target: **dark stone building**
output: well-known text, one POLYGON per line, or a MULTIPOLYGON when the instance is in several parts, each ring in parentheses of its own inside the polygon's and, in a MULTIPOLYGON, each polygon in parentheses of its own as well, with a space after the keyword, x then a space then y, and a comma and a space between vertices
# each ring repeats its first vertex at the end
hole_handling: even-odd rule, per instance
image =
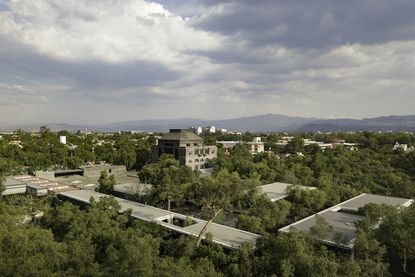
POLYGON ((171 154, 179 161, 180 165, 190 166, 194 170, 198 170, 205 167, 206 162, 211 159, 217 157, 217 146, 203 146, 203 139, 195 134, 191 130, 185 129, 169 129, 171 131, 158 140, 158 144, 152 147, 152 160, 156 162, 162 154, 171 154))

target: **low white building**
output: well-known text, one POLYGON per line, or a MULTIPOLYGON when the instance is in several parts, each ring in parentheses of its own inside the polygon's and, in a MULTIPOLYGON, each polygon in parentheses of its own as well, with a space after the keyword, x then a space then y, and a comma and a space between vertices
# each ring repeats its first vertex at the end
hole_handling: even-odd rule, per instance
POLYGON ((225 153, 229 153, 232 148, 237 145, 242 144, 246 145, 252 155, 257 155, 258 153, 262 153, 265 151, 264 144, 261 140, 261 138, 259 137, 255 137, 253 141, 253 142, 233 141, 219 141, 216 143, 222 144, 224 149, 225 149, 225 153))
POLYGON ((286 198, 288 194, 288 190, 291 188, 297 187, 306 190, 315 190, 316 188, 317 187, 301 186, 297 186, 292 184, 279 182, 275 182, 275 183, 266 184, 266 185, 259 186, 259 189, 261 193, 265 193, 271 200, 273 202, 286 198))
POLYGON ((408 149, 408 145, 406 144, 400 144, 397 142, 396 142, 393 148, 393 150, 402 149, 404 150, 402 151, 407 151, 408 149))

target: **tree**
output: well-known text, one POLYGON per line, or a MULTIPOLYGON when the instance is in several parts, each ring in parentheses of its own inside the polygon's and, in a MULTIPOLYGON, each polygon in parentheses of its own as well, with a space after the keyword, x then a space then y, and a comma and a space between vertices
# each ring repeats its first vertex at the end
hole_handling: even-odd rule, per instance
POLYGON ((115 177, 112 173, 109 177, 106 171, 102 171, 99 179, 98 182, 99 183, 98 192, 109 194, 112 192, 116 183, 115 178, 115 177))
POLYGON ((309 233, 312 236, 320 240, 325 239, 330 235, 333 230, 333 226, 330 225, 325 219, 325 218, 318 214, 316 214, 315 217, 316 222, 315 225, 310 228, 309 233))
POLYGON ((314 155, 322 151, 321 147, 317 144, 312 144, 308 145, 304 147, 304 151, 308 154, 310 154, 314 155))
POLYGON ((326 193, 317 189, 315 190, 307 190, 300 188, 295 187, 289 190, 286 200, 292 203, 292 207, 290 216, 297 220, 301 218, 305 217, 320 210, 325 206, 327 199, 326 193))
POLYGON ((276 236, 265 236, 261 238, 257 244, 258 251, 256 275, 261 276, 282 276, 287 277, 302 276, 306 277, 311 276, 329 276, 336 277, 339 265, 334 254, 330 253, 324 246, 314 243, 313 239, 303 233, 298 232, 294 229, 289 233, 276 236))
POLYGON ((2 196, 2 194, 5 189, 3 185, 3 177, 4 176, 0 175, 0 199, 2 196))
POLYGON ((242 214, 238 217, 235 227, 249 232, 258 233, 264 233, 264 229, 262 226, 262 219, 256 216, 253 216, 242 214))
MULTIPOLYGON (((375 235, 380 241, 384 243, 392 256, 396 255, 400 258, 402 269, 405 273, 408 273, 407 268, 408 261, 415 261, 415 211, 413 208, 409 208, 399 211, 395 210, 383 216, 379 228, 375 231, 375 235)), ((413 276, 415 273, 412 273, 413 276)))
POLYGON ((185 195, 186 191, 187 185, 191 183, 196 176, 193 172, 190 167, 184 166, 179 166, 179 162, 170 155, 163 154, 157 163, 148 164, 142 168, 139 174, 140 180, 143 182, 153 184, 152 192, 155 197, 166 201, 167 210, 170 210, 171 202, 175 200, 176 206, 180 203, 185 195))
POLYGON ((358 229, 355 244, 353 251, 354 253, 354 257, 358 263, 362 271, 360 276, 376 276, 380 277, 385 276, 389 276, 388 265, 385 261, 386 248, 375 239, 369 234, 363 231, 358 229))
POLYGON ((167 210, 170 211, 171 207, 171 202, 175 197, 177 201, 182 198, 183 191, 181 184, 179 168, 174 166, 172 166, 167 168, 163 168, 161 173, 162 175, 161 183, 156 184, 156 190, 161 198, 165 199, 167 203, 167 210))
POLYGON ((116 159, 116 163, 119 164, 125 165, 127 168, 127 170, 131 170, 135 166, 137 159, 137 155, 136 148, 133 142, 129 140, 125 139, 122 140, 115 143, 115 147, 117 150, 116 159))
POLYGON ((302 138, 300 137, 294 137, 286 146, 285 151, 286 153, 295 154, 299 152, 303 152, 304 150, 304 142, 302 138))
POLYGON ((151 146, 148 144, 150 143, 139 143, 137 147, 137 151, 136 156, 137 157, 136 164, 139 169, 141 168, 149 162, 151 157, 151 146))
POLYGON ((266 195, 262 194, 255 197, 247 210, 247 215, 243 214, 239 216, 237 221, 235 225, 244 230, 258 233, 271 232, 276 227, 284 224, 290 211, 291 204, 284 200, 272 202, 266 195))
POLYGON ((232 187, 228 180, 224 178, 220 178, 206 177, 207 178, 202 178, 195 184, 193 189, 196 203, 202 206, 202 210, 208 212, 208 220, 200 232, 197 239, 197 245, 199 245, 201 241, 209 226, 215 219, 223 210, 231 207, 233 198, 235 192, 232 187))

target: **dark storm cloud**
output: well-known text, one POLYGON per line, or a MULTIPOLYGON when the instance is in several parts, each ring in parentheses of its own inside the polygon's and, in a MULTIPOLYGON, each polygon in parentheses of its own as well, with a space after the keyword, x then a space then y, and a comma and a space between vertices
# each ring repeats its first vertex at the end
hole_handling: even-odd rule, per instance
POLYGON ((106 88, 108 89, 119 88, 156 86, 176 79, 180 77, 180 73, 153 61, 135 61, 113 64, 100 61, 67 61, 59 60, 37 54, 24 47, 19 46, 13 43, 8 43, 5 38, 0 38, 3 43, 0 51, 7 52, 7 55, 0 55, 0 80, 6 81, 12 76, 23 76, 29 79, 56 80, 63 80, 85 90, 92 89, 106 88))
POLYGON ((325 0, 303 1, 297 0, 285 1, 281 0, 271 1, 213 1, 207 0, 201 2, 206 5, 216 5, 226 3, 231 5, 224 6, 223 11, 207 17, 202 17, 194 23, 196 27, 221 33, 230 36, 234 36, 247 40, 251 45, 258 46, 272 44, 279 44, 288 47, 311 48, 317 48, 335 46, 345 44, 362 43, 367 44, 382 43, 394 40, 410 40, 415 38, 415 18, 414 14, 415 8, 415 1, 405 0, 390 1, 386 0, 359 0, 337 1, 325 0))
POLYGON ((131 119, 135 117, 193 117, 216 118, 243 116, 268 112, 310 116, 372 116, 374 111, 383 110, 387 113, 409 113, 413 112, 415 61, 415 1, 357 0, 235 0, 229 1, 207 0, 159 0, 165 8, 150 1, 133 0, 69 2, 19 0, 11 3, 9 12, 4 13, 0 2, 0 121, 10 114, 19 114, 22 122, 28 119, 49 118, 50 114, 58 114, 65 120, 90 120, 100 114, 100 121, 131 119), (375 103, 376 109, 368 107, 366 103, 375 103))

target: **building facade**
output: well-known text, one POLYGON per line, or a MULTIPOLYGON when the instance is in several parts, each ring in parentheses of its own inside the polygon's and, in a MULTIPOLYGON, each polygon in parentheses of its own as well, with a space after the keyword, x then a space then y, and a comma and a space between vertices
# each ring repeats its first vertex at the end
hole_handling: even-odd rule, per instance
POLYGON ((265 151, 264 143, 262 142, 260 137, 255 137, 252 142, 232 141, 220 141, 216 142, 223 145, 223 148, 225 152, 225 154, 229 155, 233 147, 240 144, 247 145, 248 149, 252 155, 256 155, 265 151))
POLYGON ((203 139, 195 134, 191 130, 183 129, 171 129, 169 133, 166 134, 158 140, 158 144, 153 146, 152 151, 152 161, 157 161, 162 154, 168 154, 173 155, 176 160, 178 160, 181 166, 185 165, 190 167, 194 170, 198 170, 205 167, 206 163, 211 159, 217 157, 217 146, 207 146, 203 145, 203 139))

